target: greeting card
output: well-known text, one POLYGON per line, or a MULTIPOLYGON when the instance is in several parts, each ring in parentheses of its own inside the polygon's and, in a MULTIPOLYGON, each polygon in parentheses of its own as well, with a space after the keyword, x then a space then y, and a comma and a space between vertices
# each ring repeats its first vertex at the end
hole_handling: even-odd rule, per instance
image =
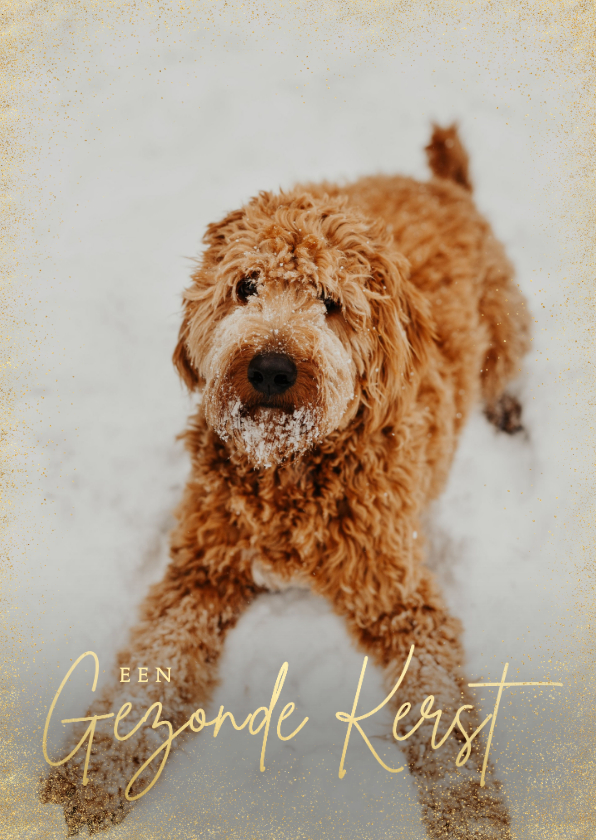
POLYGON ((589 838, 593 833, 593 695, 591 517, 593 445, 591 424, 592 10, 587 6, 490 4, 148 2, 14 3, 5 10, 4 48, 5 260, 3 447, 4 490, 3 821, 7 838, 53 838, 104 832, 112 838, 238 838, 244 840, 589 838))

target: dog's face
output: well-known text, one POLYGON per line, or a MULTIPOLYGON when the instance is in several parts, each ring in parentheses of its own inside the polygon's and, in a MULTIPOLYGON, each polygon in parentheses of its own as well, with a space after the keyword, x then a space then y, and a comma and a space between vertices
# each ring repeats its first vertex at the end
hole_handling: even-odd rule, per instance
POLYGON ((256 468, 276 465, 291 456, 300 455, 337 430, 347 427, 361 408, 386 416, 388 400, 397 399, 407 377, 412 348, 407 333, 412 327, 412 313, 403 295, 407 262, 389 251, 390 241, 386 233, 349 210, 344 199, 302 193, 276 196, 265 193, 208 230, 205 239, 208 248, 185 296, 185 316, 173 360, 190 388, 201 388, 205 420, 220 437, 241 448, 256 468))

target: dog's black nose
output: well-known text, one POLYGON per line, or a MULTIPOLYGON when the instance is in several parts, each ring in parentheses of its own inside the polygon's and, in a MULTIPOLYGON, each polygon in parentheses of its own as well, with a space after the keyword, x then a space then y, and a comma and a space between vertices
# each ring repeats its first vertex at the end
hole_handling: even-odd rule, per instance
POLYGON ((248 378, 253 388, 268 397, 282 394, 286 391, 295 383, 297 376, 296 366, 291 358, 285 354, 273 353, 265 353, 254 357, 248 367, 248 378))

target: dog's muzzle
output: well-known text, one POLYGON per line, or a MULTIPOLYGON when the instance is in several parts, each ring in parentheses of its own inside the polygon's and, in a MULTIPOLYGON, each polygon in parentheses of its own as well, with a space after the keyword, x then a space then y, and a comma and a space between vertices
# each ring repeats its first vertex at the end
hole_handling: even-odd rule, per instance
POLYGON ((268 398, 283 394, 295 383, 297 376, 296 365, 288 355, 277 353, 267 353, 256 355, 249 364, 247 375, 249 381, 254 389, 268 398))

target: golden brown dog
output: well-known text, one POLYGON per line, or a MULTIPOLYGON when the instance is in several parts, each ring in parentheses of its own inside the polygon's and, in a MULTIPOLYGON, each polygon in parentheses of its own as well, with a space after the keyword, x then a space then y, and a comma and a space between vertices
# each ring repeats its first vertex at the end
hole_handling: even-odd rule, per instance
MULTIPOLYGON (((460 431, 472 407, 482 400, 495 423, 514 431, 516 415, 501 399, 507 381, 515 375, 528 342, 528 318, 505 253, 472 203, 467 157, 453 128, 435 130, 427 152, 434 178, 426 184, 402 177, 368 177, 344 187, 329 183, 304 185, 276 195, 266 191, 206 230, 206 249, 184 298, 184 317, 174 361, 187 386, 201 394, 200 405, 184 437, 193 464, 171 541, 171 561, 163 581, 150 590, 127 648, 119 654, 119 665, 134 668, 155 662, 171 666, 175 681, 109 687, 90 714, 114 712, 128 699, 134 704, 129 720, 138 720, 151 702, 159 701, 175 729, 208 702, 217 680, 217 665, 226 634, 250 602, 265 588, 300 582, 328 598, 334 610, 343 616, 356 644, 386 672, 388 687, 395 683, 412 644, 416 647, 403 690, 418 702, 433 693, 437 708, 453 710, 468 698, 462 673, 461 624, 449 614, 423 557, 420 518, 426 504, 442 490, 460 431)), ((457 729, 438 752, 431 749, 428 723, 404 742, 407 759, 418 785, 425 823, 431 838, 510 838, 509 817, 491 767, 484 787, 478 786, 482 752, 476 744, 466 765, 457 769, 454 761, 461 747, 457 729)), ((128 741, 118 742, 98 723, 86 787, 81 786, 82 749, 70 763, 52 771, 42 790, 42 800, 63 803, 70 833, 87 824, 93 833, 121 820, 129 806, 123 795, 126 784, 163 738, 147 727, 128 741)), ((403 736, 416 718, 413 713, 399 723, 396 732, 403 736)), ((470 712, 469 731, 479 724, 470 712)), ((136 790, 152 779, 149 771, 136 790)))

